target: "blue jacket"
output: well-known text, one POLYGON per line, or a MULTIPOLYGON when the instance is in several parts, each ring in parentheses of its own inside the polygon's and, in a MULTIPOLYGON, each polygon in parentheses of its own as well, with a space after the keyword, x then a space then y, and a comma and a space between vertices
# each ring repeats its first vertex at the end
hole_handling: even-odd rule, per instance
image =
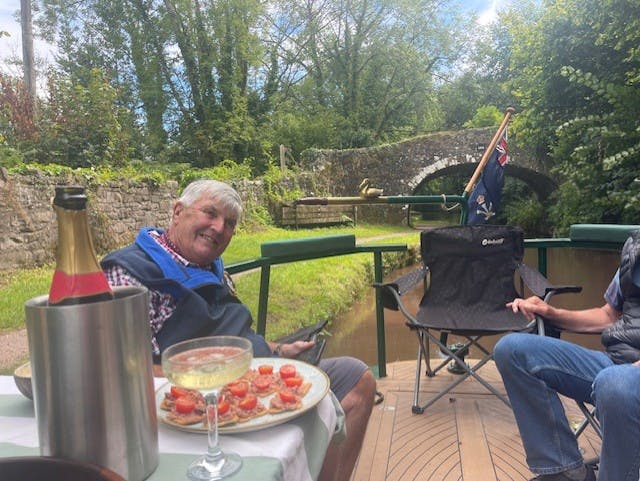
MULTIPOLYGON (((245 337, 252 341, 255 357, 270 357, 272 353, 264 338, 255 333, 251 327, 253 321, 249 309, 234 295, 225 281, 223 264, 220 258, 212 263, 211 271, 191 266, 186 267, 175 261, 149 234, 150 228, 142 228, 134 243, 129 245, 106 256, 101 263, 103 269, 116 265, 123 267, 149 289, 169 294, 177 301, 176 309, 166 321, 156 335, 161 352, 171 345, 186 339, 216 335, 231 335, 245 337)), ((159 362, 159 356, 154 356, 154 361, 159 362)))

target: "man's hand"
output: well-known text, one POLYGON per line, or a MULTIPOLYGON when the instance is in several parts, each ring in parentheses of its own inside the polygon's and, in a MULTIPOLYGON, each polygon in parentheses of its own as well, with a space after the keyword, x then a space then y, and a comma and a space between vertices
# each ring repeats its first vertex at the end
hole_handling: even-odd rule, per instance
POLYGON ((525 299, 518 298, 506 304, 507 308, 511 308, 514 313, 521 312, 529 321, 534 320, 536 314, 545 317, 549 310, 550 306, 538 297, 536 295, 525 299))
POLYGON ((292 358, 296 356, 302 352, 307 350, 314 346, 316 342, 308 341, 298 341, 288 344, 282 344, 280 348, 280 352, 282 356, 288 358, 292 358))
POLYGON ((536 315, 540 315, 555 326, 562 329, 574 332, 589 333, 601 333, 603 330, 612 325, 618 320, 622 313, 607 303, 600 307, 581 310, 574 310, 558 308, 546 303, 537 296, 533 296, 526 299, 522 299, 518 298, 506 304, 507 308, 511 308, 515 313, 519 311, 529 320, 533 320, 536 315))

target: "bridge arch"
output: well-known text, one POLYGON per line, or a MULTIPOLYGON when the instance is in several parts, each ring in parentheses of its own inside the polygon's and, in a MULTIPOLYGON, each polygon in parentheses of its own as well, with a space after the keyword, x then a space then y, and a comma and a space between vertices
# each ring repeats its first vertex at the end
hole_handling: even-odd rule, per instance
MULTIPOLYGON (((357 196, 357 188, 362 179, 366 177, 370 179, 373 186, 384 189, 384 195, 411 195, 422 185, 430 180, 454 173, 463 174, 466 178, 470 178, 491 139, 495 133, 495 128, 484 128, 431 134, 392 144, 370 148, 342 150, 314 150, 303 153, 302 163, 303 167, 316 173, 318 178, 323 180, 329 192, 335 196, 357 196)), ((510 160, 505 169, 505 175, 520 179, 531 187, 541 201, 545 200, 558 186, 543 162, 533 158, 515 145, 511 144, 509 148, 510 160)), ((459 194, 462 192, 447 192, 447 194, 459 194)))

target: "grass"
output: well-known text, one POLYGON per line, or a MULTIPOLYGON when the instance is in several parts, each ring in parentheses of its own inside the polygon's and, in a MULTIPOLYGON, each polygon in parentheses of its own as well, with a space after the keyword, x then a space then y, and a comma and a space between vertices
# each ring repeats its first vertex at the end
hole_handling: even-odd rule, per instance
MULTIPOLYGON (((330 319, 344 312, 369 289, 373 276, 373 254, 353 254, 273 266, 271 270, 266 337, 271 340, 326 318, 330 319)), ((242 250, 244 242, 248 246, 250 255, 236 260, 258 257, 260 243, 273 240, 353 233, 360 244, 374 243, 379 245, 387 243, 417 245, 420 238, 415 230, 395 226, 359 226, 354 228, 328 228, 292 231, 276 229, 263 235, 256 235, 251 238, 239 237, 233 240, 227 252, 233 262, 224 257, 226 263, 234 262, 235 248, 242 250), (366 238, 376 238, 370 241, 366 238)), ((255 319, 257 315, 260 272, 253 272, 235 277, 239 297, 248 305, 255 319)), ((388 268, 395 268, 411 262, 406 254, 383 254, 383 263, 388 268)))
MULTIPOLYGON (((369 254, 355 254, 280 265, 272 267, 267 327, 267 338, 273 339, 304 326, 345 311, 370 285, 373 274, 373 256, 369 254)), ((226 264, 259 257, 261 242, 285 239, 340 234, 355 234, 358 243, 366 243, 364 239, 391 235, 395 236, 375 239, 375 244, 394 243, 418 245, 419 237, 417 232, 406 227, 362 225, 355 227, 342 227, 299 230, 288 230, 270 227, 258 232, 238 232, 222 258, 226 264)), ((24 327, 24 303, 30 298, 47 293, 54 266, 45 266, 37 268, 0 272, 0 332, 13 330, 24 327)), ((257 311, 259 284, 259 272, 253 272, 235 276, 239 297, 248 305, 255 318, 257 311)), ((384 255, 384 264, 394 266, 407 262, 397 254, 384 255)))
POLYGON ((44 266, 36 268, 11 271, 0 272, 0 332, 9 330, 13 330, 24 327, 24 304, 27 300, 39 295, 47 294, 53 273, 53 266, 44 266))
MULTIPOLYGON (((359 239, 390 235, 394 235, 404 232, 415 235, 416 231, 405 227, 382 225, 361 225, 354 227, 333 227, 309 229, 291 230, 273 227, 269 227, 257 232, 242 232, 237 233, 222 257, 226 265, 240 261, 260 257, 260 245, 264 242, 289 239, 340 234, 354 234, 358 243, 359 239)), ((385 242, 398 242, 396 238, 385 242)), ((375 242, 385 243, 384 239, 375 242)))

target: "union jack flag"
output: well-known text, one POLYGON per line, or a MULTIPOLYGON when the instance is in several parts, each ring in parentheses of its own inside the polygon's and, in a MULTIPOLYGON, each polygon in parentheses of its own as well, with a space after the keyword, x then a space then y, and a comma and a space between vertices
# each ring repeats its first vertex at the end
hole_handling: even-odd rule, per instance
POLYGON ((504 186, 504 165, 508 162, 507 139, 507 131, 505 127, 504 133, 498 142, 482 173, 480 180, 475 186, 468 200, 468 208, 467 225, 474 225, 486 223, 490 219, 495 216, 499 209, 500 205, 502 190, 504 186))

